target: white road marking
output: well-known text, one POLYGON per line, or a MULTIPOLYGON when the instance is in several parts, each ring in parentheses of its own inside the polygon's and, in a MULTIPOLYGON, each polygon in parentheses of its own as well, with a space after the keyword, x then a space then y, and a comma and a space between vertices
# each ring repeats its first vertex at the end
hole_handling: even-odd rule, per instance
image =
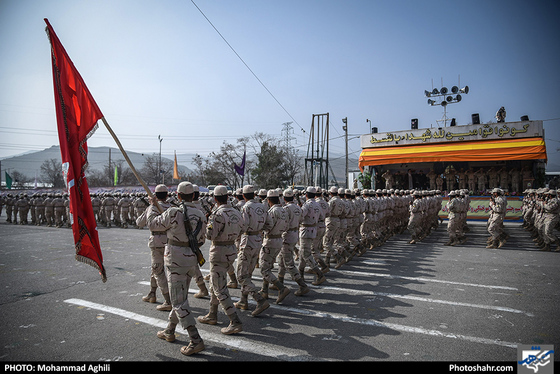
MULTIPOLYGON (((247 338, 242 338, 220 334, 213 333, 205 330, 201 335, 205 341, 210 341, 227 346, 231 348, 246 352, 253 353, 267 357, 273 357, 287 361, 307 361, 315 359, 305 351, 296 350, 288 347, 279 346, 257 341, 253 342, 247 338)), ((67 303, 101 311, 107 313, 113 314, 163 329, 167 327, 167 321, 142 315, 136 313, 121 309, 80 299, 72 298, 63 301, 67 303)), ((186 331, 182 331, 177 328, 176 333, 186 335, 186 331)))
POLYGON ((394 279, 402 279, 414 281, 440 283, 445 284, 456 285, 485 288, 518 291, 518 289, 513 287, 501 286, 486 285, 482 284, 466 283, 450 281, 434 279, 414 277, 398 276, 387 274, 377 273, 361 272, 342 270, 338 270, 338 272, 350 275, 366 276, 383 277, 394 279))
MULTIPOLYGON (((512 348, 517 348, 517 343, 501 341, 497 339, 490 339, 450 333, 434 330, 383 322, 371 319, 365 319, 349 317, 344 315, 333 313, 324 313, 303 309, 270 304, 272 307, 291 312, 308 316, 322 318, 332 318, 345 322, 358 323, 364 325, 380 327, 386 328, 407 333, 415 333, 437 337, 448 338, 483 344, 502 346, 512 348)), ((226 345, 239 350, 289 361, 309 360, 311 357, 306 352, 260 342, 254 343, 245 339, 213 333, 204 330, 203 339, 226 345)), ((79 299, 66 299, 64 302, 102 311, 106 313, 110 313, 164 329, 168 323, 166 321, 138 314, 121 309, 108 306, 79 299)))

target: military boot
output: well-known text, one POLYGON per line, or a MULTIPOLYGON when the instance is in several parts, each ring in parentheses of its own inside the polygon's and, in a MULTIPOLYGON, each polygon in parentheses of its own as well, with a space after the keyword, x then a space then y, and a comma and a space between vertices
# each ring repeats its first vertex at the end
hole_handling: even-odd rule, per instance
POLYGON ((242 331, 242 323, 237 314, 237 313, 234 312, 233 314, 229 315, 228 316, 230 320, 230 324, 228 326, 221 329, 222 334, 228 335, 237 333, 242 331))
POLYGON ((196 353, 200 352, 205 349, 205 346, 203 341, 197 342, 199 343, 195 343, 192 341, 186 346, 181 347, 180 352, 184 355, 189 356, 196 353))
POLYGON ((172 307, 171 300, 170 302, 170 297, 169 293, 164 293, 166 294, 163 294, 164 299, 164 303, 160 305, 157 306, 156 309, 162 311, 171 311, 172 307))
POLYGON ((318 267, 317 267, 313 269, 316 276, 315 280, 312 283, 313 285, 317 285, 321 284, 326 281, 326 279, 324 275, 318 267))
POLYGON ((142 297, 142 300, 146 302, 155 303, 156 301, 156 293, 155 289, 152 289, 146 296, 142 297))
POLYGON ((202 281, 199 285, 198 283, 199 290, 200 291, 193 295, 196 298, 203 298, 208 296, 209 294, 208 290, 204 282, 202 281))
MULTIPOLYGON (((279 290, 279 289, 276 284, 273 283, 273 284, 269 286, 269 288, 275 290, 279 290)), ((283 284, 284 282, 284 277, 282 276, 278 276, 278 281, 283 284)))
POLYGON ((337 261, 335 267, 335 269, 339 269, 342 265, 346 263, 346 259, 342 256, 338 254, 336 254, 336 257, 337 261))
POLYGON ((248 294, 246 293, 242 293, 240 300, 234 304, 237 309, 243 310, 247 310, 249 306, 248 301, 248 294))
POLYGON ((320 257, 318 257, 317 260, 318 265, 319 265, 321 270, 323 273, 327 273, 329 270, 329 268, 326 262, 320 257))
POLYGON ((325 260, 326 266, 330 269, 331 254, 329 253, 327 253, 325 257, 325 260))
POLYGON ((257 305, 255 309, 251 314, 252 316, 256 316, 263 312, 264 310, 268 309, 270 305, 268 301, 263 297, 259 294, 258 293, 254 296, 257 301, 257 305))
POLYGON ((299 289, 293 293, 297 296, 301 296, 308 293, 309 291, 309 289, 302 277, 295 282, 299 285, 299 289))
POLYGON ((215 325, 217 324, 217 317, 218 305, 211 304, 210 306, 210 310, 208 314, 204 316, 200 316, 197 318, 199 322, 206 324, 215 325))
POLYGON ((277 280, 274 282, 277 287, 278 287, 279 291, 278 298, 277 296, 276 304, 278 304, 284 300, 287 295, 291 292, 289 288, 285 286, 277 280))
POLYGON ((165 340, 169 342, 173 342, 175 339, 175 329, 176 325, 171 323, 169 323, 166 329, 161 331, 157 331, 157 337, 161 339, 165 340))
POLYGON ((236 276, 234 272, 230 273, 228 273, 230 280, 227 285, 227 288, 231 288, 234 289, 238 288, 238 282, 236 276))
POLYGON ((269 282, 265 280, 263 280, 262 285, 260 292, 261 295, 266 299, 268 299, 268 296, 269 282))

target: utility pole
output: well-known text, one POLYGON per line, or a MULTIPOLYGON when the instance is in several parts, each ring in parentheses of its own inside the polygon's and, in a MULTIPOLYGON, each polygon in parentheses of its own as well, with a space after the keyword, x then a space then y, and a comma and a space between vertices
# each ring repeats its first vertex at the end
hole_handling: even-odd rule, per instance
POLYGON ((347 190, 349 188, 348 171, 349 171, 348 166, 348 136, 347 121, 347 117, 346 117, 341 120, 344 124, 344 126, 342 127, 345 132, 345 182, 347 190))
POLYGON ((161 145, 163 138, 162 139, 160 135, 158 135, 159 145, 160 145, 159 150, 159 155, 157 180, 159 184, 160 183, 162 176, 161 169, 162 165, 161 154, 161 145))
MULTIPOLYGON (((111 148, 109 148, 109 158, 108 163, 109 161, 108 174, 109 176, 114 175, 110 172, 112 171, 111 166, 111 148)), ((109 179, 109 186, 112 186, 114 183, 110 176, 109 179)))

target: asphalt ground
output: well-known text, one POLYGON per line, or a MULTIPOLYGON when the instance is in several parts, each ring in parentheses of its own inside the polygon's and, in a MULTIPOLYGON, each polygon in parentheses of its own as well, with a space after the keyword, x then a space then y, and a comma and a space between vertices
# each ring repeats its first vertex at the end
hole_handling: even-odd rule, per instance
MULTIPOLYGON (((99 234, 108 280, 104 284, 95 269, 74 259, 71 229, 5 223, 5 212, 0 219, 0 278, 1 282, 0 313, 2 319, 0 359, 5 362, 185 362, 277 361, 458 362, 508 362, 516 365, 518 344, 560 346, 559 300, 560 252, 542 252, 537 250, 528 234, 518 223, 505 224, 510 237, 503 249, 485 249, 487 235, 484 222, 469 222, 470 230, 466 244, 450 247, 442 245, 447 241, 446 222, 419 244, 410 245, 408 233, 396 235, 383 245, 328 273, 326 282, 318 286, 311 286, 312 275, 305 275, 312 291, 301 298, 291 294, 280 304, 274 304, 276 292, 271 290, 271 307, 258 317, 250 316, 251 310, 238 312, 243 323, 243 333, 227 336, 219 331, 229 322, 220 308, 218 326, 197 324, 207 349, 188 358, 178 351, 189 342, 186 332, 177 328, 177 341, 170 343, 157 338, 155 333, 166 326, 168 313, 156 310, 156 305, 140 300, 149 290, 150 257, 147 245, 148 230, 99 227, 99 234)), ((199 290, 193 281, 189 295, 191 310, 196 316, 207 314, 209 300, 191 297, 199 290)), ((262 279, 257 268, 252 279, 259 287, 262 279)), ((240 289, 229 289, 235 302, 240 296, 240 289)), ((297 285, 286 277, 286 284, 295 292, 297 285)), ((202 250, 208 260, 208 242, 202 250)), ((202 268, 203 274, 208 274, 207 262, 202 268)), ((158 303, 164 301, 158 291, 158 303)))

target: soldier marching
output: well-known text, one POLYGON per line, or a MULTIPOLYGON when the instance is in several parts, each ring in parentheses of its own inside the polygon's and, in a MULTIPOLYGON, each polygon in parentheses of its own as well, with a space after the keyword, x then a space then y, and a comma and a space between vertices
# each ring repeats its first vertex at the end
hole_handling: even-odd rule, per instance
MULTIPOLYGON (((310 185, 301 193, 291 188, 263 190, 248 184, 231 195, 224 186, 219 186, 211 193, 199 193, 198 186, 182 181, 175 193, 169 193, 166 185, 158 185, 153 200, 143 193, 91 193, 92 206, 98 224, 107 227, 150 227, 148 245, 152 254, 151 288, 144 301, 155 302, 158 287, 165 301, 156 308, 170 313, 167 328, 156 334, 161 339, 173 342, 175 329, 180 325, 190 334, 191 344, 181 348, 182 354, 191 355, 206 349, 196 326, 196 321, 215 326, 220 306, 231 322, 220 331, 224 334, 235 334, 243 331, 243 324, 238 311, 249 310, 248 298, 252 297, 257 304, 251 315, 260 315, 269 308, 270 289, 277 292, 275 303, 281 303, 292 295, 302 297, 310 293, 304 277, 307 272, 316 275, 311 284, 320 287, 326 280, 331 266, 338 270, 354 258, 381 246, 391 238, 407 231, 410 236, 409 244, 419 243, 431 234, 443 221, 439 216, 443 201, 443 193, 439 190, 362 189, 354 190, 331 187, 325 190, 310 185), (186 227, 173 222, 183 222, 183 207, 188 207, 188 214, 194 226, 199 222, 197 248, 207 240, 211 242, 209 288, 206 288, 191 242, 187 241, 186 227), (194 318, 189 310, 186 294, 181 292, 193 277, 201 290, 195 297, 210 297, 208 314, 194 318), (234 304, 228 289, 227 277, 241 284, 241 299, 234 304), (251 279, 258 263, 263 280, 262 288, 257 288, 251 279), (299 288, 293 292, 283 283, 287 272, 299 288), (191 260, 179 266, 169 258, 185 255, 191 260), (157 203, 163 212, 154 208, 157 203), (273 272, 274 266, 278 269, 276 276, 273 272)), ((560 241, 556 233, 560 219, 560 203, 556 189, 525 189, 522 210, 523 228, 529 232, 538 248, 543 251, 560 251, 560 241)), ((67 195, 50 193, 16 194, 9 193, 0 199, 0 205, 6 208, 7 222, 62 227, 70 221, 67 195)), ((451 246, 465 243, 469 229, 466 218, 470 202, 469 189, 458 189, 449 191, 449 200, 444 208, 448 211, 447 232, 450 240, 444 245, 451 246)), ((503 225, 508 205, 503 188, 495 187, 491 190, 487 228, 489 235, 486 248, 495 249, 503 247, 509 236, 503 225)), ((468 170, 462 186, 470 183, 468 170)))

